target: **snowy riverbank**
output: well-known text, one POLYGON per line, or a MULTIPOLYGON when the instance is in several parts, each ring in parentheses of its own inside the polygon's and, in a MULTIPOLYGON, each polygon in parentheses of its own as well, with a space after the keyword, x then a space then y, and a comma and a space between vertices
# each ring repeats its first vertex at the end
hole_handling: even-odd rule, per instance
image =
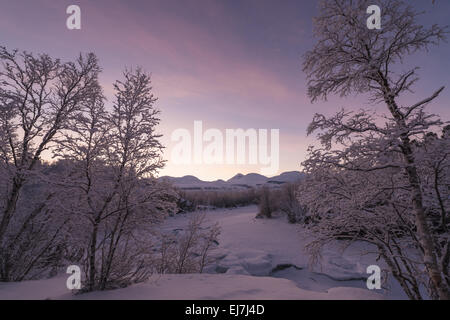
MULTIPOLYGON (((363 248, 355 246, 349 248, 343 253, 336 247, 327 249, 323 254, 322 266, 308 267, 309 258, 302 248, 311 239, 299 225, 288 224, 283 217, 272 219, 254 219, 258 208, 252 206, 243 208, 207 211, 208 221, 212 223, 218 222, 222 229, 218 247, 213 254, 218 261, 207 268, 204 274, 162 275, 154 275, 146 282, 121 289, 73 296, 64 285, 68 276, 62 275, 51 279, 0 284, 0 299, 224 299, 394 299, 405 298, 392 278, 389 282, 391 290, 369 291, 365 285, 365 280, 368 276, 365 272, 367 265, 375 263, 374 257, 368 254, 361 258, 360 253, 363 248)), ((162 226, 165 231, 180 230, 185 227, 191 213, 168 218, 162 226)))

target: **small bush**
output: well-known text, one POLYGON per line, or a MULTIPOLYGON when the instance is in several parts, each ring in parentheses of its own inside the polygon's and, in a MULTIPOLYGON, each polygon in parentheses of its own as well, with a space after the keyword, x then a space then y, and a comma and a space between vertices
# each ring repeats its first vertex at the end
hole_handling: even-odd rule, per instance
POLYGON ((258 203, 259 211, 257 217, 258 218, 271 218, 273 213, 278 209, 277 201, 275 201, 274 192, 267 187, 263 187, 260 191, 259 200, 259 205, 258 203))
POLYGON ((218 224, 210 226, 205 226, 205 213, 200 214, 193 214, 189 221, 187 228, 184 233, 179 236, 173 235, 163 235, 160 248, 157 253, 158 256, 155 263, 157 272, 161 274, 168 273, 175 273, 179 274, 190 273, 202 273, 205 267, 214 261, 211 257, 211 253, 218 243, 218 237, 220 233, 220 228, 218 224))
POLYGON ((298 184, 287 184, 282 187, 281 191, 280 204, 280 210, 286 214, 289 223, 293 223, 304 222, 306 210, 299 202, 296 197, 296 193, 298 188, 298 184))
POLYGON ((259 210, 257 218, 271 218, 276 213, 282 213, 286 214, 287 218, 290 223, 304 222, 305 210, 298 201, 296 197, 296 191, 298 188, 298 184, 289 183, 284 185, 279 189, 271 189, 267 187, 261 188, 259 192, 259 203, 258 201, 259 210))

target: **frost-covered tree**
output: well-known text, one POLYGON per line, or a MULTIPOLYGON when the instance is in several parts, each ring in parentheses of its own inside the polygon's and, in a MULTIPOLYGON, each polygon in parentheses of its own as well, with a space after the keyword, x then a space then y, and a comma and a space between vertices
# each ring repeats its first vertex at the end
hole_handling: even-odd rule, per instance
POLYGON ((150 76, 140 69, 124 71, 124 81, 117 81, 114 86, 115 94, 112 111, 106 111, 101 93, 97 94, 84 108, 70 119, 71 130, 67 130, 58 142, 57 156, 71 163, 72 168, 67 177, 67 188, 62 190, 68 197, 61 193, 59 197, 67 201, 63 209, 76 220, 71 219, 75 225, 74 232, 78 234, 81 246, 85 253, 84 257, 86 276, 87 290, 104 289, 146 279, 152 270, 150 250, 151 227, 173 208, 175 195, 162 183, 158 183, 154 177, 157 172, 165 164, 161 156, 162 146, 159 141, 160 135, 156 133, 156 126, 159 122, 158 111, 154 106, 155 99, 151 93, 150 76))
POLYGON ((105 99, 97 79, 100 71, 95 55, 80 56, 75 62, 63 63, 46 55, 35 56, 26 52, 20 53, 0 48, 0 174, 3 179, 0 190, 0 281, 17 281, 52 275, 67 263, 83 263, 86 281, 86 290, 103 289, 124 285, 145 279, 154 268, 151 254, 152 226, 175 208, 176 194, 170 186, 155 179, 155 174, 164 164, 161 155, 162 147, 156 129, 159 111, 154 107, 155 99, 151 93, 150 76, 140 69, 124 71, 124 80, 115 82, 115 98, 110 112, 105 106, 105 99), (46 163, 41 160, 44 153, 57 160, 53 163, 46 163))
MULTIPOLYGON (((386 262, 389 271, 401 285, 408 297, 412 299, 424 299, 423 288, 429 288, 431 297, 434 293, 429 285, 429 278, 424 270, 424 264, 421 257, 422 247, 418 239, 410 196, 409 183, 403 171, 391 167, 383 169, 363 171, 345 169, 337 167, 332 163, 325 163, 310 157, 305 164, 309 173, 305 181, 301 183, 298 192, 298 199, 308 207, 308 218, 313 222, 307 225, 316 235, 315 240, 310 243, 308 247, 313 259, 320 257, 321 249, 328 244, 336 241, 345 242, 362 241, 373 245, 378 256, 386 262)), ((441 208, 434 191, 435 175, 426 162, 421 160, 418 165, 424 193, 424 201, 427 207, 427 220, 436 243, 440 267, 443 271, 444 278, 448 279, 448 235, 441 226, 441 208)), ((374 153, 352 159, 353 165, 363 167, 367 161, 372 161, 378 155, 374 153)), ((438 184, 442 198, 449 197, 448 183, 439 179, 438 184)), ((416 157, 428 151, 416 149, 416 157)), ((443 206, 448 209, 448 202, 443 206)), ((392 154, 392 158, 397 156, 392 154)))
POLYGON ((43 153, 49 149, 57 136, 66 128, 70 116, 80 109, 99 87, 97 78, 100 70, 95 55, 91 54, 84 56, 80 55, 76 61, 64 63, 45 54, 35 55, 27 52, 9 51, 4 47, 0 47, 0 168, 2 177, 0 203, 0 276, 4 281, 25 278, 35 266, 44 264, 48 253, 55 243, 53 234, 60 229, 48 223, 49 203, 53 192, 47 190, 45 184, 37 188, 43 177, 42 172, 43 168, 41 160, 43 153), (31 194, 30 190, 43 190, 40 198, 36 192, 31 194), (23 198, 24 188, 28 188, 27 200, 23 198))
MULTIPOLYGON (((344 177, 346 193, 340 194, 339 187, 334 191, 328 188, 326 192, 331 192, 341 200, 322 199, 331 206, 327 211, 322 204, 312 201, 309 206, 318 208, 323 218, 318 231, 331 236, 329 221, 342 221, 341 227, 352 225, 358 230, 365 229, 365 224, 371 222, 367 215, 382 214, 370 210, 389 201, 389 212, 376 224, 382 234, 395 235, 399 233, 386 231, 398 210, 409 215, 407 221, 412 221, 413 225, 407 228, 417 240, 418 258, 426 270, 421 274, 429 280, 428 286, 431 296, 442 299, 449 299, 449 291, 448 266, 444 261, 448 247, 448 233, 437 234, 431 225, 420 172, 420 158, 415 150, 413 140, 423 141, 426 134, 441 127, 444 123, 438 118, 425 112, 426 105, 438 97, 444 88, 440 88, 428 97, 411 105, 401 106, 399 98, 409 91, 417 80, 417 67, 400 73, 398 66, 408 55, 435 45, 445 38, 447 30, 436 25, 427 28, 418 24, 416 12, 402 1, 386 0, 378 3, 383 9, 383 22, 381 30, 369 30, 366 26, 366 9, 371 3, 365 0, 354 1, 329 0, 321 2, 321 12, 314 22, 317 43, 312 50, 306 53, 303 66, 308 78, 308 94, 312 101, 334 94, 345 96, 353 93, 370 94, 372 102, 384 104, 387 112, 379 115, 364 109, 354 113, 343 110, 331 118, 317 113, 308 129, 309 134, 320 130, 318 137, 322 147, 311 149, 309 157, 304 164, 309 172, 321 175, 327 172, 340 184, 338 180, 344 177), (389 197, 385 193, 381 199, 376 191, 393 188, 394 194, 389 197), (360 181, 366 181, 367 186, 361 185, 360 181), (371 182, 386 177, 380 182, 371 182), (408 203, 404 202, 407 195, 408 203)), ((406 249, 400 243, 396 247, 406 249)), ((401 268, 406 268, 409 260, 401 268)))
POLYGON ((434 222, 435 226, 445 232, 449 231, 448 222, 448 211, 450 207, 450 136, 448 133, 450 126, 446 126, 441 137, 434 133, 429 133, 421 143, 416 143, 414 148, 421 163, 419 170, 422 182, 423 193, 425 194, 426 207, 429 208, 429 214, 434 214, 439 218, 434 222))

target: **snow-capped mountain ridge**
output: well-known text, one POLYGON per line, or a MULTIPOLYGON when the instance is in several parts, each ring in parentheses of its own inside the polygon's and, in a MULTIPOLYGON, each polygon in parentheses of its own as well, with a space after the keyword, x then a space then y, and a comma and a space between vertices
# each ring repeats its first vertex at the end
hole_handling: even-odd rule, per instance
POLYGON ((304 177, 304 173, 297 171, 290 171, 288 172, 284 172, 277 176, 271 177, 270 178, 260 174, 254 173, 243 174, 239 173, 226 181, 220 179, 215 181, 204 181, 192 175, 188 175, 181 177, 177 177, 163 176, 158 179, 163 180, 173 183, 177 187, 184 189, 222 189, 245 188, 259 187, 263 186, 274 187, 287 183, 293 183, 299 181, 304 177))

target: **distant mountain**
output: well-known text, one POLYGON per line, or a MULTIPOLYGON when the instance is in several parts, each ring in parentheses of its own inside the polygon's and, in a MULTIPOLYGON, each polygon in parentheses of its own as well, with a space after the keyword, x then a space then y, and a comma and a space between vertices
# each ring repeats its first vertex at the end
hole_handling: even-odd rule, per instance
POLYGON ((254 173, 250 173, 246 175, 241 174, 239 173, 227 181, 229 184, 236 185, 243 185, 254 186, 261 185, 267 182, 268 178, 262 175, 254 173))
POLYGON ((208 181, 203 181, 194 176, 190 175, 188 175, 181 177, 177 177, 163 176, 158 179, 169 182, 181 189, 190 190, 216 189, 222 189, 227 188, 227 183, 222 180, 218 180, 210 182, 208 181))
POLYGON ((304 178, 305 174, 297 171, 291 171, 289 172, 285 172, 277 176, 268 179, 268 183, 276 184, 291 183, 296 182, 304 178))
POLYGON ((285 172, 277 176, 269 178, 263 175, 255 173, 243 174, 239 173, 226 181, 220 179, 215 181, 203 181, 194 176, 190 175, 179 177, 162 176, 158 179, 173 183, 177 188, 188 190, 215 190, 238 189, 245 189, 264 186, 273 187, 278 187, 283 184, 288 183, 292 183, 301 180, 305 174, 297 171, 291 171, 289 172, 285 172))
POLYGON ((240 178, 244 177, 244 175, 240 173, 237 174, 228 180, 229 181, 231 180, 242 179, 240 178))
POLYGON ((200 183, 203 181, 192 175, 185 175, 187 176, 180 177, 176 177, 164 176, 159 178, 162 180, 166 180, 176 184, 185 184, 196 183, 200 183))

